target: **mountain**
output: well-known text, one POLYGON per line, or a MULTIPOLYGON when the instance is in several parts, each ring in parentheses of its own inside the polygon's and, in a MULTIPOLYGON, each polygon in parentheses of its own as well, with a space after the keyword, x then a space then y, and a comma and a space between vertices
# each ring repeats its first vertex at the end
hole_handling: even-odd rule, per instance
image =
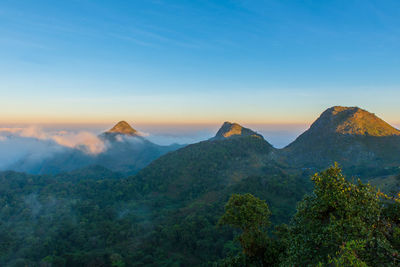
POLYGON ((127 175, 133 174, 146 166, 152 161, 164 154, 182 147, 182 145, 177 145, 163 146, 155 144, 151 142, 142 136, 125 121, 120 121, 114 127, 98 136, 104 142, 105 150, 97 154, 88 153, 84 150, 73 148, 65 148, 49 157, 39 161, 37 160, 33 161, 28 157, 23 159, 15 164, 10 169, 17 171, 21 171, 36 174, 55 174, 63 172, 68 172, 79 169, 85 168, 96 165, 102 166, 114 172, 118 172, 127 175))
POLYGON ((174 145, 164 146, 158 145, 153 143, 142 136, 128 124, 122 120, 110 130, 100 135, 106 144, 107 148, 105 152, 101 153, 96 156, 96 164, 106 167, 113 171, 122 172, 128 174, 133 174, 148 165, 148 164, 162 155, 182 147, 182 145, 172 144, 174 145))
POLYGON ((242 126, 236 123, 226 122, 224 122, 222 126, 217 133, 213 140, 219 140, 229 138, 241 137, 246 136, 252 136, 260 138, 264 138, 263 137, 250 129, 242 127, 242 126))
POLYGON ((307 134, 323 134, 323 135, 335 133, 344 135, 367 136, 383 137, 388 136, 400 136, 400 131, 394 128, 374 114, 357 107, 346 107, 336 106, 326 110, 311 126, 307 134))
MULTIPOLYGON (((270 190, 274 191, 276 187, 283 186, 294 172, 286 172, 285 168, 276 161, 278 151, 260 135, 249 129, 243 127, 238 124, 225 122, 214 137, 208 140, 187 146, 162 156, 150 164, 133 177, 144 194, 161 198, 163 205, 176 202, 185 203, 202 202, 206 199, 215 201, 227 198, 234 188, 240 187, 244 192, 255 183, 262 183, 256 188, 264 193, 270 190), (243 129, 240 133, 228 135, 224 133, 232 133, 232 129, 243 129), (272 180, 275 185, 270 185, 272 180)), ((285 205, 290 201, 290 196, 284 201, 278 195, 273 201, 273 210, 276 206, 285 205)), ((284 217, 291 213, 286 210, 282 213, 278 212, 278 217, 284 217)), ((303 192, 300 185, 299 192, 303 192)))
POLYGON ((274 157, 275 149, 260 135, 235 123, 227 123, 226 121, 214 137, 208 140, 186 146, 186 147, 170 153, 156 160, 138 174, 138 178, 142 179, 145 183, 149 183, 155 186, 152 190, 160 191, 158 184, 163 187, 163 190, 167 190, 174 188, 181 188, 182 190, 170 192, 171 196, 178 197, 189 197, 184 187, 180 185, 190 185, 189 187, 207 183, 207 190, 210 190, 209 186, 225 186, 236 182, 246 177, 264 173, 267 168, 274 165, 270 162, 274 157))
POLYGON ((114 127, 104 133, 107 135, 108 134, 120 134, 132 136, 137 136, 139 135, 137 130, 133 129, 126 121, 119 121, 114 127))
POLYGON ((372 113, 357 107, 346 107, 336 106, 326 110, 311 126, 308 130, 301 135, 292 143, 282 150, 281 154, 286 162, 292 167, 324 168, 336 161, 342 166, 348 169, 371 168, 386 168, 400 166, 400 131, 396 129, 372 113))
MULTIPOLYGON (((174 262, 181 262, 183 266, 193 265, 197 266, 226 253, 229 249, 224 246, 232 232, 226 232, 222 235, 217 222, 223 211, 224 204, 233 193, 251 193, 267 201, 273 213, 272 220, 276 222, 287 222, 295 210, 296 203, 308 189, 308 176, 302 176, 300 172, 289 172, 275 161, 277 150, 260 135, 235 123, 224 123, 215 136, 211 139, 187 146, 167 154, 154 161, 136 175, 128 178, 129 183, 135 183, 133 187, 141 193, 141 200, 150 214, 146 215, 162 226, 149 235, 148 240, 155 240, 164 246, 159 248, 161 255, 169 255, 170 260, 174 262)), ((156 244, 142 242, 140 250, 150 252, 156 244)))

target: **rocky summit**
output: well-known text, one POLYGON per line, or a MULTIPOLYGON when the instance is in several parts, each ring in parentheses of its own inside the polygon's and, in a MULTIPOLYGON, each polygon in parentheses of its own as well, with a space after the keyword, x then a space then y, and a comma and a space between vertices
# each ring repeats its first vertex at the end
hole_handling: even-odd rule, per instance
POLYGON ((126 121, 120 121, 112 128, 105 133, 110 134, 121 134, 126 135, 135 136, 139 135, 137 131, 130 126, 126 121))
POLYGON ((368 169, 367 167, 375 168, 378 166, 398 166, 400 155, 400 131, 396 129, 372 113, 357 107, 347 107, 335 106, 324 111, 321 115, 311 126, 308 130, 301 135, 292 143, 285 148, 281 152, 288 164, 294 166, 324 168, 332 164, 336 161, 344 167, 368 169))
POLYGON ((229 138, 235 137, 252 136, 256 137, 263 138, 261 135, 255 132, 250 129, 243 127, 237 123, 225 122, 223 124, 213 139, 215 140, 219 140, 229 138))
POLYGON ((349 107, 335 106, 324 111, 316 122, 311 126, 309 131, 318 132, 318 134, 328 134, 335 133, 349 135, 355 135, 374 136, 378 137, 400 135, 400 131, 396 129, 372 113, 357 107, 349 107))

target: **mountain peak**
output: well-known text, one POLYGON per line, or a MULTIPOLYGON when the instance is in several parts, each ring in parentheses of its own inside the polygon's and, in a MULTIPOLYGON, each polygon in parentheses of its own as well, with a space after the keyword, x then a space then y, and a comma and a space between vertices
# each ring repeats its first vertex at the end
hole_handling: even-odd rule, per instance
POLYGON ((240 125, 236 123, 226 122, 224 122, 214 138, 215 139, 224 139, 233 137, 248 136, 254 136, 259 137, 263 137, 250 129, 243 127, 240 125))
POLYGON ((358 107, 346 107, 336 106, 330 108, 323 112, 317 120, 312 124, 310 128, 302 134, 293 142, 284 149, 283 154, 286 161, 293 166, 301 166, 309 168, 324 168, 336 162, 345 167, 357 168, 362 166, 366 166, 376 168, 383 165, 393 165, 398 166, 398 160, 400 153, 400 131, 394 128, 374 114, 362 109, 358 107))
POLYGON ((358 107, 348 107, 336 106, 330 108, 323 112, 316 122, 311 126, 310 130, 315 131, 319 131, 349 135, 376 136, 376 137, 387 136, 400 135, 400 131, 396 129, 378 117, 374 114, 362 109, 358 107))
POLYGON ((134 136, 138 135, 138 132, 134 129, 125 121, 120 121, 112 128, 105 133, 108 133, 121 134, 134 136))

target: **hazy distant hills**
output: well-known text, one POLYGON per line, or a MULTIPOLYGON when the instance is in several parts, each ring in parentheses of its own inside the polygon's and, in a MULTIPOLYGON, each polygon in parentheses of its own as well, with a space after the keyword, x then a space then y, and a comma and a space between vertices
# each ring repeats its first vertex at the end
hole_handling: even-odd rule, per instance
POLYGON ((182 147, 182 145, 177 145, 163 146, 155 144, 151 142, 142 136, 125 121, 121 121, 112 128, 99 136, 105 145, 105 150, 97 154, 90 154, 83 150, 71 148, 67 148, 51 156, 40 161, 33 161, 28 158, 22 159, 9 169, 18 171, 22 171, 35 174, 52 174, 71 171, 95 165, 99 165, 107 168, 113 171, 128 174, 132 174, 148 165, 151 161, 168 152, 182 147))
POLYGON ((342 107, 338 106, 327 109, 311 126, 310 129, 305 132, 301 135, 292 143, 282 150, 280 154, 290 167, 297 167, 324 168, 332 164, 336 161, 345 168, 387 168, 400 166, 400 131, 391 126, 373 114, 357 107, 342 107))

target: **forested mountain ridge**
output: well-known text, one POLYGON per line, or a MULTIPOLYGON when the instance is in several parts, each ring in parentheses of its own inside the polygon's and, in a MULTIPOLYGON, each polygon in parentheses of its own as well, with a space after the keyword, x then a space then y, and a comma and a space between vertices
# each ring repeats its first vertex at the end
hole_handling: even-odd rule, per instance
MULTIPOLYGON (((248 135, 237 135, 233 137, 220 139, 220 130, 215 137, 209 140, 190 145, 161 157, 153 162, 146 168, 139 172, 135 179, 141 180, 152 187, 157 191, 169 189, 165 186, 172 187, 178 187, 186 185, 194 185, 198 183, 207 181, 213 184, 217 183, 223 186, 236 182, 246 176, 263 174, 268 167, 274 166, 273 160, 276 149, 259 135, 254 134, 248 135)), ((176 197, 176 191, 172 194, 176 197)), ((182 196, 188 196, 184 192, 182 196)))
POLYGON ((361 109, 357 107, 343 107, 337 106, 328 109, 314 122, 308 130, 301 135, 293 142, 279 152, 287 164, 293 167, 305 167, 319 169, 327 167, 338 161, 345 170, 353 169, 353 174, 358 174, 359 169, 396 168, 400 166, 400 131, 391 126, 373 114, 361 109))

